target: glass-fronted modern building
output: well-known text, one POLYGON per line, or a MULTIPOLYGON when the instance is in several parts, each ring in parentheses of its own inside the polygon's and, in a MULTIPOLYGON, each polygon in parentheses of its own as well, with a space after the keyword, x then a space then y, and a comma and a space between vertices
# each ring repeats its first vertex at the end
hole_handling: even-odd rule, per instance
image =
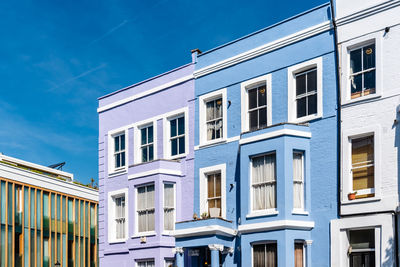
POLYGON ((1 224, 0 239, 0 267, 50 267, 54 266, 73 267, 98 266, 98 232, 97 228, 98 208, 98 190, 80 184, 74 180, 72 174, 6 156, 0 154, 0 220, 1 224))

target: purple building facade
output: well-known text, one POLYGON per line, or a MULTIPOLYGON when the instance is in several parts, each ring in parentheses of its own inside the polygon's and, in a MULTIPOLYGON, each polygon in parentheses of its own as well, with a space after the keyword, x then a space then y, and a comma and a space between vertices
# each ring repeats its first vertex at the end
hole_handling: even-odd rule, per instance
POLYGON ((193 215, 193 198, 193 194, 194 152, 194 87, 193 72, 194 66, 192 63, 99 98, 99 252, 100 266, 113 266, 117 267, 130 266, 146 267, 161 266, 174 266, 174 253, 175 241, 172 235, 176 221, 190 220, 193 215))

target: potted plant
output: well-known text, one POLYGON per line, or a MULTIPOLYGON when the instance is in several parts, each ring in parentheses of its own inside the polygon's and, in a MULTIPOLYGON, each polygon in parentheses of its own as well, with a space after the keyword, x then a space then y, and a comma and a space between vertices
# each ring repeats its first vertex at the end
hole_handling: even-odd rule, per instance
POLYGON ((193 215, 193 219, 196 220, 200 219, 199 218, 197 214, 195 212, 193 215))
POLYGON ((220 208, 210 208, 210 217, 214 217, 213 218, 221 216, 220 215, 220 208))
POLYGON ((201 219, 207 219, 208 217, 208 213, 207 212, 203 212, 201 215, 201 219))
POLYGON ((348 200, 355 200, 357 192, 355 191, 348 193, 348 200))

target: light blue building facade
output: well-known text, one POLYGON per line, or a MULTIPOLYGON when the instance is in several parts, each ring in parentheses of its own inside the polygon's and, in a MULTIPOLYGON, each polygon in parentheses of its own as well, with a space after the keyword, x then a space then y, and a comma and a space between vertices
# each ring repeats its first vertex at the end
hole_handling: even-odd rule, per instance
POLYGON ((334 32, 331 23, 331 11, 328 3, 277 24, 204 53, 193 51, 197 61, 195 65, 195 112, 194 215, 191 221, 178 221, 174 227, 176 266, 312 266, 330 266, 330 220, 338 218, 338 114, 337 105, 338 93, 336 77, 334 32))

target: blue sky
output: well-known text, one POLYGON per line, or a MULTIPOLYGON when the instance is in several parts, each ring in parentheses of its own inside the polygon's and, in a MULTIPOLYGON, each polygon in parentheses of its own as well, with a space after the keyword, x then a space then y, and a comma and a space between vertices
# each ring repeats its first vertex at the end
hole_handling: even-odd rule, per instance
POLYGON ((291 0, 269 1, 206 0, 200 1, 132 0, 128 1, 76 0, 21 1, 1 0, 0 5, 0 92, 0 153, 45 165, 66 161, 65 171, 72 172, 79 181, 88 183, 92 177, 97 179, 97 158, 98 122, 96 110, 98 97, 187 63, 191 60, 190 49, 197 48, 205 51, 265 27, 326 2, 319 0, 295 1, 291 0))

